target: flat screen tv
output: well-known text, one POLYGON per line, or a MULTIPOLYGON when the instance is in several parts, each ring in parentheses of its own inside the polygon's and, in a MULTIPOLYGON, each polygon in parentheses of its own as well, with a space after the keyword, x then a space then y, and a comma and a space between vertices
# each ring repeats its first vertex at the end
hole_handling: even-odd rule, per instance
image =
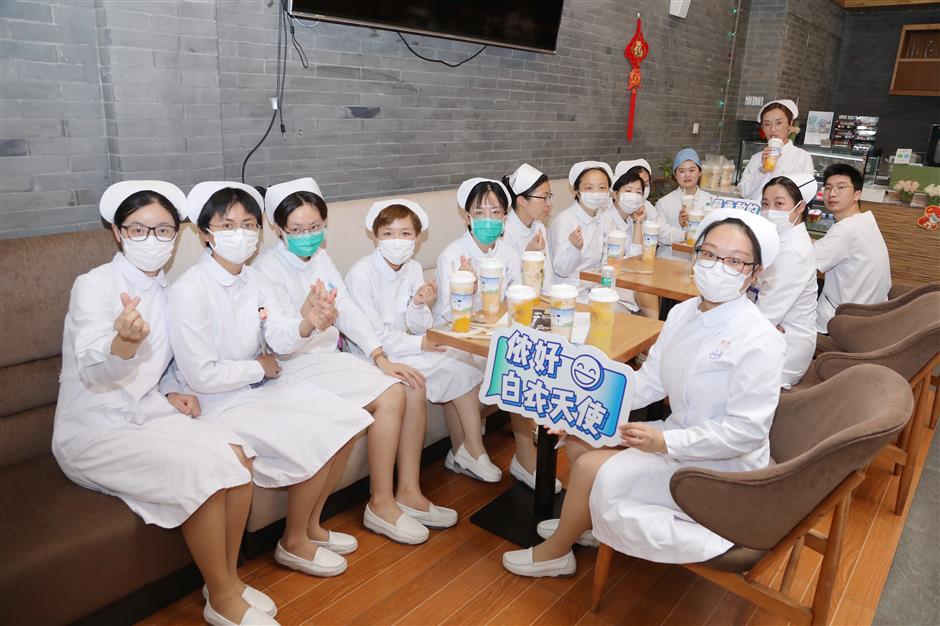
POLYGON ((506 47, 554 53, 564 0, 291 0, 289 10, 293 16, 350 24, 361 25, 388 30, 429 35, 506 47))

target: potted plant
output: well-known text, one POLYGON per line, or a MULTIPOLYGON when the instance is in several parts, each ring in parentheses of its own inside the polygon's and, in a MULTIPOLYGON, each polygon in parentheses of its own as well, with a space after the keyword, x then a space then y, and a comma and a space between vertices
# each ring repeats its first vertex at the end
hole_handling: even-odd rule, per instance
POLYGON ((894 188, 898 193, 901 202, 909 204, 913 198, 914 193, 918 191, 920 183, 918 181, 906 180, 900 180, 895 183, 894 188))

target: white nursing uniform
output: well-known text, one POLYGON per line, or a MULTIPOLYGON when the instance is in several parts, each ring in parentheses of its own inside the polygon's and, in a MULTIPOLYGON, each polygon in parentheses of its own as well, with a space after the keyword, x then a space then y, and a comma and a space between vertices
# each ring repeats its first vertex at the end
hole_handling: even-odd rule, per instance
POLYGON ((119 497, 147 523, 167 528, 178 527, 215 492, 251 482, 251 475, 238 459, 229 445, 239 445, 248 457, 256 454, 245 440, 219 424, 197 421, 177 411, 163 395, 168 391, 180 391, 171 384, 161 390, 158 386, 172 358, 168 332, 167 283, 162 271, 155 277, 147 276, 119 253, 111 261, 75 279, 64 327, 60 386, 51 448, 65 475, 81 486, 119 497), (126 360, 111 354, 111 344, 115 336, 114 322, 123 309, 121 293, 142 299, 136 308, 151 329, 133 358, 126 360))
POLYGON ((503 242, 508 245, 516 251, 520 259, 527 250, 529 244, 540 232, 545 245, 541 251, 545 254, 543 286, 543 291, 547 291, 552 283, 553 274, 548 234, 545 226, 540 220, 534 220, 530 226, 526 227, 517 215, 515 210, 510 210, 505 222, 504 231, 502 238, 503 242))
POLYGON ((752 155, 738 184, 738 189, 741 197, 761 203, 763 188, 772 178, 808 172, 814 172, 814 166, 810 154, 804 150, 795 146, 791 141, 787 141, 782 148, 774 170, 766 173, 761 171, 763 157, 763 153, 759 152, 752 155))
MULTIPOLYGON (((673 258, 677 256, 671 248, 671 244, 686 242, 686 232, 679 222, 679 217, 682 207, 682 199, 685 193, 681 188, 676 188, 658 200, 655 207, 655 216, 661 227, 658 238, 659 246, 657 250, 657 256, 665 258, 673 258)), ((697 209, 703 209, 714 196, 699 187, 694 195, 693 206, 697 209)), ((688 258, 687 254, 682 257, 688 258)))
POLYGON ((671 310, 658 339, 641 369, 637 372, 633 409, 640 408, 668 396, 673 413, 664 421, 647 422, 651 426, 662 429, 668 452, 653 454, 630 448, 614 455, 599 469, 589 498, 595 538, 618 551, 647 560, 670 563, 692 563, 708 560, 728 550, 733 544, 691 519, 673 500, 669 487, 671 476, 682 467, 696 467, 724 471, 747 471, 766 467, 770 461, 769 433, 780 394, 780 373, 784 362, 785 340, 748 299, 742 296, 706 312, 699 311, 700 297, 685 301, 671 310))
POLYGON ((816 263, 812 242, 803 223, 789 229, 780 235, 780 250, 772 265, 764 269, 755 303, 757 307, 773 325, 783 327, 786 346, 786 357, 783 369, 782 386, 786 389, 798 383, 807 370, 815 352, 816 338, 816 310, 817 292, 816 263))
POLYGON ((837 307, 844 303, 875 304, 887 301, 891 285, 890 264, 888 251, 872 211, 864 211, 841 220, 833 224, 824 236, 813 245, 818 270, 825 273, 825 282, 817 304, 816 326, 819 332, 826 333, 830 319, 834 316, 837 307))
POLYGON ((200 261, 175 282, 170 289, 171 328, 170 337, 180 378, 199 398, 203 413, 200 418, 224 425, 243 437, 259 453, 254 463, 254 482, 263 487, 281 487, 295 484, 310 478, 347 442, 372 423, 371 415, 320 386, 293 379, 283 371, 280 377, 253 388, 265 378, 263 368, 256 358, 261 352, 261 333, 272 352, 279 354, 291 352, 304 341, 299 334, 300 314, 288 315, 273 296, 263 276, 251 267, 244 267, 238 276, 231 274, 215 261, 208 250, 200 261), (268 313, 263 329, 259 312, 261 306, 268 313))
POLYGON ((319 280, 329 289, 335 288, 337 292, 335 304, 338 314, 334 325, 325 331, 314 333, 283 358, 282 366, 288 375, 299 380, 309 380, 339 396, 358 407, 366 406, 399 380, 383 374, 376 366, 357 356, 340 350, 340 333, 354 343, 367 355, 382 346, 366 316, 349 295, 346 285, 325 249, 321 248, 307 261, 290 252, 282 240, 260 254, 253 264, 268 280, 281 307, 298 315, 313 285, 319 280))
MULTIPOLYGON (((480 277, 480 263, 486 258, 496 258, 502 260, 504 265, 502 294, 504 298, 506 289, 511 285, 522 282, 521 269, 521 256, 501 238, 497 239, 493 247, 485 253, 481 250, 472 234, 468 231, 458 239, 450 243, 438 257, 436 269, 436 281, 438 288, 438 298, 435 312, 435 323, 440 324, 451 320, 450 293, 449 275, 458 270, 461 263, 461 257, 469 258, 476 276, 480 277)), ((473 303, 473 311, 479 311, 482 307, 481 291, 477 287, 473 303)))
POLYGON ((554 282, 569 284, 579 288, 580 293, 597 284, 580 281, 579 276, 582 270, 598 268, 605 256, 607 233, 611 225, 607 208, 601 208, 592 218, 576 200, 572 205, 552 220, 549 230, 549 245, 553 255, 554 282), (568 237, 580 225, 583 241, 582 249, 578 250, 568 237))
POLYGON ((443 353, 423 351, 421 345, 426 331, 433 326, 433 311, 425 304, 415 305, 412 300, 415 294, 425 282, 421 266, 416 260, 407 260, 397 272, 391 268, 379 251, 375 250, 372 254, 361 259, 351 268, 346 277, 347 284, 351 298, 365 314, 388 356, 393 361, 404 363, 419 370, 425 376, 427 399, 436 403, 448 402, 465 394, 482 382, 481 365, 471 355, 449 348, 443 353))

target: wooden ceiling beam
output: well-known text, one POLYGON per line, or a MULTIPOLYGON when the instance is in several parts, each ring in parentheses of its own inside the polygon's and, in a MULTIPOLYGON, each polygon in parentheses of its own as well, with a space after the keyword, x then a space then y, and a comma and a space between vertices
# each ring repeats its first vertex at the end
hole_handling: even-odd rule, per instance
POLYGON ((921 5, 940 4, 937 0, 833 0, 834 3, 845 9, 862 9, 886 7, 900 7, 921 5))

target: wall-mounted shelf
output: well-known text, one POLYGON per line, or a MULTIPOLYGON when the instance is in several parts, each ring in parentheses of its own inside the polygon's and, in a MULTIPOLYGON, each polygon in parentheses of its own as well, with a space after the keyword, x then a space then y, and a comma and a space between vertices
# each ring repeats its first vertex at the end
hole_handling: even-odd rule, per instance
POLYGON ((940 96, 940 24, 910 24, 903 26, 901 34, 889 94, 894 95, 921 96, 940 96))

